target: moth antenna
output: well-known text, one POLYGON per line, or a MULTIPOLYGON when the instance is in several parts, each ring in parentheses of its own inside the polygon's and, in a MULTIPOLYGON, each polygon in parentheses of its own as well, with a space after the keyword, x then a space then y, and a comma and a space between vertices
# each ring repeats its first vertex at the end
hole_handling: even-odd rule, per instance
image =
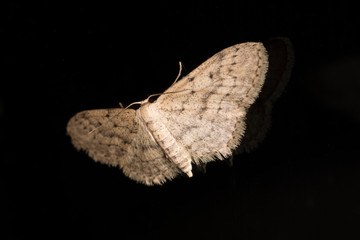
MULTIPOLYGON (((109 120, 110 120, 119 115, 125 110, 129 108, 131 106, 136 104, 140 104, 140 105, 149 100, 147 98, 146 100, 138 102, 134 102, 130 104, 125 108, 124 108, 122 103, 120 101, 119 104, 122 109, 119 113, 109 118, 109 120)), ((102 127, 103 127, 104 124, 101 125, 91 130, 88 134, 91 134, 98 129, 102 127)), ((106 121, 105 125, 107 123, 106 121)))
MULTIPOLYGON (((119 115, 125 110, 129 108, 131 106, 137 104, 141 105, 148 102, 150 98, 156 96, 160 96, 164 94, 170 94, 177 93, 181 92, 188 91, 188 89, 184 89, 184 90, 172 92, 168 92, 162 93, 152 94, 145 99, 145 100, 137 102, 134 102, 130 104, 126 107, 124 109, 123 105, 120 101, 119 104, 122 109, 123 108, 119 113, 115 115, 110 118, 109 119, 109 120, 119 115)), ((171 86, 175 84, 179 79, 181 75, 182 69, 182 64, 180 60, 179 63, 179 72, 175 80, 172 84, 171 86)), ((89 132, 88 134, 90 134, 92 133, 104 125, 100 125, 89 132)))
POLYGON ((179 72, 174 82, 173 82, 171 86, 173 86, 179 79, 181 75, 182 69, 182 64, 180 60, 179 63, 179 72))

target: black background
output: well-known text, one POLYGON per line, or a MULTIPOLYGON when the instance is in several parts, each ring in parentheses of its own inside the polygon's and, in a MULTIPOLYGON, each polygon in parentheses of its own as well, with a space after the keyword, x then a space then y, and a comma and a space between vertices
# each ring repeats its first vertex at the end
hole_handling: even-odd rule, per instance
POLYGON ((5 239, 29 239, 33 237, 61 238, 140 239, 358 239, 360 211, 360 165, 359 161, 360 107, 360 64, 359 29, 360 19, 355 1, 294 2, 253 1, 183 1, 153 2, 97 1, 1 1, 2 26, 0 107, 1 133, 1 194, 5 202, 1 206, 1 216, 5 221, 1 233, 7 235, 5 239), (209 164, 206 175, 198 173, 191 179, 181 177, 160 187, 148 187, 135 183, 124 176, 120 170, 95 163, 84 153, 75 151, 65 131, 67 120, 79 110, 116 107, 120 101, 125 105, 145 99, 149 94, 162 92, 173 82, 178 72, 178 60, 183 62, 185 75, 215 53, 233 44, 250 41, 261 41, 278 36, 288 37, 293 43, 295 51, 295 63, 292 76, 283 94, 274 107, 272 126, 266 138, 254 152, 237 156, 232 168, 222 161, 209 164))

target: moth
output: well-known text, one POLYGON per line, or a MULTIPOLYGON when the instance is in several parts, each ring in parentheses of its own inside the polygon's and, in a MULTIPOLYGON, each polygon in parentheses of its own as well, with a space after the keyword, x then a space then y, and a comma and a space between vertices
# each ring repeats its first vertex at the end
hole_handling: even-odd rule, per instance
POLYGON ((92 110, 79 112, 68 121, 67 130, 76 149, 86 151, 89 156, 98 162, 121 168, 125 175, 138 182, 148 185, 160 185, 180 174, 185 174, 189 177, 193 176, 192 168, 194 164, 198 165, 217 159, 222 160, 232 155, 232 152, 240 143, 245 131, 245 122, 247 110, 254 102, 262 88, 268 67, 268 54, 262 43, 248 42, 229 47, 219 52, 203 63, 189 74, 172 85, 152 103, 147 99, 140 102, 140 106, 137 110, 122 107, 109 109, 92 110))

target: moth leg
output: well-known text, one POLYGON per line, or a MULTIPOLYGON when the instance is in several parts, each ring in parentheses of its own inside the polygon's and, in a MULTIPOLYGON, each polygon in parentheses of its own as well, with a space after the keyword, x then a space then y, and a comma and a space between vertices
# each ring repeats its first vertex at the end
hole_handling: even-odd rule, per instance
POLYGON ((199 167, 200 171, 204 174, 206 174, 206 168, 207 164, 205 163, 201 163, 199 167))
POLYGON ((229 158, 225 159, 225 163, 226 161, 227 163, 230 167, 233 167, 233 160, 234 158, 232 154, 229 158))

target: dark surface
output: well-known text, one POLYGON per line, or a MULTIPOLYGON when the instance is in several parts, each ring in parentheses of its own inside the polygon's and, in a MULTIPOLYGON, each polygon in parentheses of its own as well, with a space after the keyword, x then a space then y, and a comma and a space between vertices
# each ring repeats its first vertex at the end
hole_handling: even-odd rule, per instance
POLYGON ((287 1, 281 4, 270 1, 214 1, 158 3, 123 3, 44 1, 3 1, 1 9, 2 20, 1 71, 0 105, 1 167, 2 206, 1 216, 5 221, 1 234, 8 235, 4 239, 29 239, 33 237, 59 238, 136 239, 357 239, 360 215, 360 160, 359 156, 360 112, 360 59, 358 6, 347 1, 326 2, 322 4, 287 1), (149 94, 162 92, 173 82, 178 72, 178 60, 183 62, 185 75, 219 50, 237 43, 251 41, 262 41, 275 36, 288 37, 293 42, 296 57, 292 76, 284 92, 273 109, 272 126, 266 138, 254 152, 235 157, 232 169, 224 161, 210 164, 205 175, 198 173, 191 179, 179 178, 161 187, 148 187, 137 184, 124 176, 120 170, 95 163, 86 154, 75 151, 65 131, 67 120, 79 110, 116 107, 120 101, 125 105, 145 99, 149 94))

